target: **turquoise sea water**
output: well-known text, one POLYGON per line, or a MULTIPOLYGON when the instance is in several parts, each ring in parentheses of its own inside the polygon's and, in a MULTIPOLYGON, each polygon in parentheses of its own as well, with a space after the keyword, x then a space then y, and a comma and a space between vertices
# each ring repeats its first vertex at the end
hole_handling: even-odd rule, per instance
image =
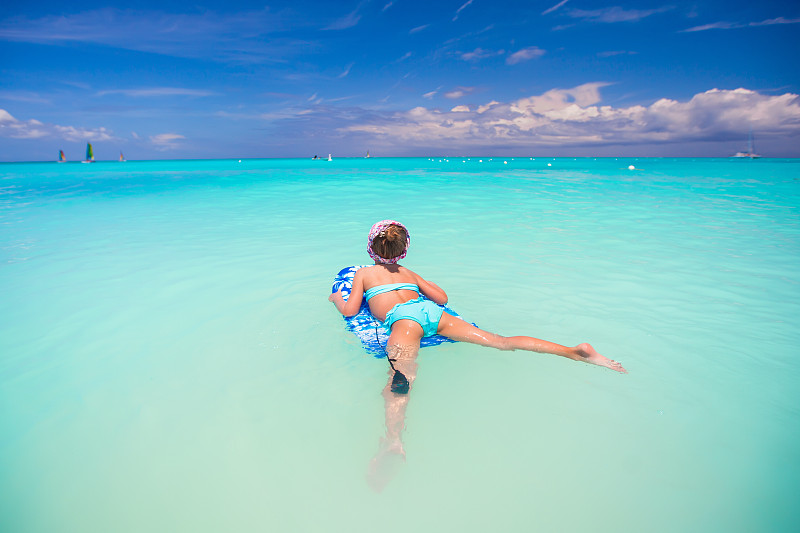
POLYGON ((81 164, 0 164, 0 530, 17 532, 266 531, 787 531, 800 519, 794 494, 800 474, 800 160, 789 160, 438 158, 390 159, 172 161, 81 164), (570 345, 585 341, 626 366, 629 376, 551 356, 451 344, 423 349, 406 419, 406 461, 380 494, 364 480, 384 427, 383 397, 388 365, 365 354, 327 298, 334 274, 344 266, 367 263, 366 234, 373 221, 398 218, 409 227, 413 243, 404 264, 441 285, 463 317, 499 334, 526 334, 570 345))

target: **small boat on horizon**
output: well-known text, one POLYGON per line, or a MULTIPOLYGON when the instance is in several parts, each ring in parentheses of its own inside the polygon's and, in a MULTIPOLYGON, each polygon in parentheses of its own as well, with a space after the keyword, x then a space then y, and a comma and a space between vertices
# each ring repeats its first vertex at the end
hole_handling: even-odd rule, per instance
POLYGON ((370 150, 367 150, 365 158, 369 158, 371 157, 369 151, 370 150))
POLYGON ((124 157, 122 152, 120 152, 119 160, 120 162, 124 162, 126 161, 124 157))
POLYGON ((59 150, 59 157, 57 161, 59 163, 65 163, 66 161, 65 155, 63 151, 64 150, 59 150))
POLYGON ((83 163, 91 163, 95 162, 93 151, 91 143, 87 143, 86 155, 86 159, 81 162, 83 163))
POLYGON ((747 152, 736 152, 731 158, 743 158, 756 159, 762 157, 754 152, 753 143, 753 137, 752 130, 751 128, 748 140, 748 148, 747 152))

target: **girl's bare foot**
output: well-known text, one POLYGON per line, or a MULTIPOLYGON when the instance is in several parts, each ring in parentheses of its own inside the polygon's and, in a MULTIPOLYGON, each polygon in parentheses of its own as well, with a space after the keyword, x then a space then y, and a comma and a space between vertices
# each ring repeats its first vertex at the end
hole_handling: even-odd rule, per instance
POLYGON ((588 343, 582 343, 575 347, 576 352, 582 361, 600 366, 606 367, 612 370, 622 373, 627 373, 626 369, 619 363, 600 354, 588 343))

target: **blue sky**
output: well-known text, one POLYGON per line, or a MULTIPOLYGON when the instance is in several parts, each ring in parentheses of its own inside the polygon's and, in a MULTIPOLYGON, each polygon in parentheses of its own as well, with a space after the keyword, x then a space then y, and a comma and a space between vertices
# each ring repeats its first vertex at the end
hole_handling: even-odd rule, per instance
POLYGON ((558 0, 515 2, 496 0, 403 0, 236 2, 160 2, 89 2, 9 2, 0 7, 0 160, 52 160, 61 148, 71 160, 82 158, 87 140, 92 142, 98 159, 112 159, 122 151, 130 159, 249 157, 361 156, 368 150, 375 156, 488 155, 593 156, 626 155, 726 156, 747 147, 748 132, 753 129, 757 151, 766 156, 800 157, 800 4, 796 1, 699 1, 695 2, 558 0))

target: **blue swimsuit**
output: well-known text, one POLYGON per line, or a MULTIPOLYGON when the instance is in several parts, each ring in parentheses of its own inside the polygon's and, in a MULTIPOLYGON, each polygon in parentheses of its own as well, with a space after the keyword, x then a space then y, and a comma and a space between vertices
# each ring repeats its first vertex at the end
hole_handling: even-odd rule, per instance
MULTIPOLYGON (((394 322, 404 319, 414 320, 423 328, 423 338, 436 335, 439 322, 443 313, 444 309, 433 302, 422 297, 416 299, 397 304, 386 314, 386 319, 383 324, 389 333, 394 322)), ((364 292, 367 302, 376 295, 397 290, 411 290, 420 293, 418 285, 407 283, 397 283, 376 286, 364 292)))

